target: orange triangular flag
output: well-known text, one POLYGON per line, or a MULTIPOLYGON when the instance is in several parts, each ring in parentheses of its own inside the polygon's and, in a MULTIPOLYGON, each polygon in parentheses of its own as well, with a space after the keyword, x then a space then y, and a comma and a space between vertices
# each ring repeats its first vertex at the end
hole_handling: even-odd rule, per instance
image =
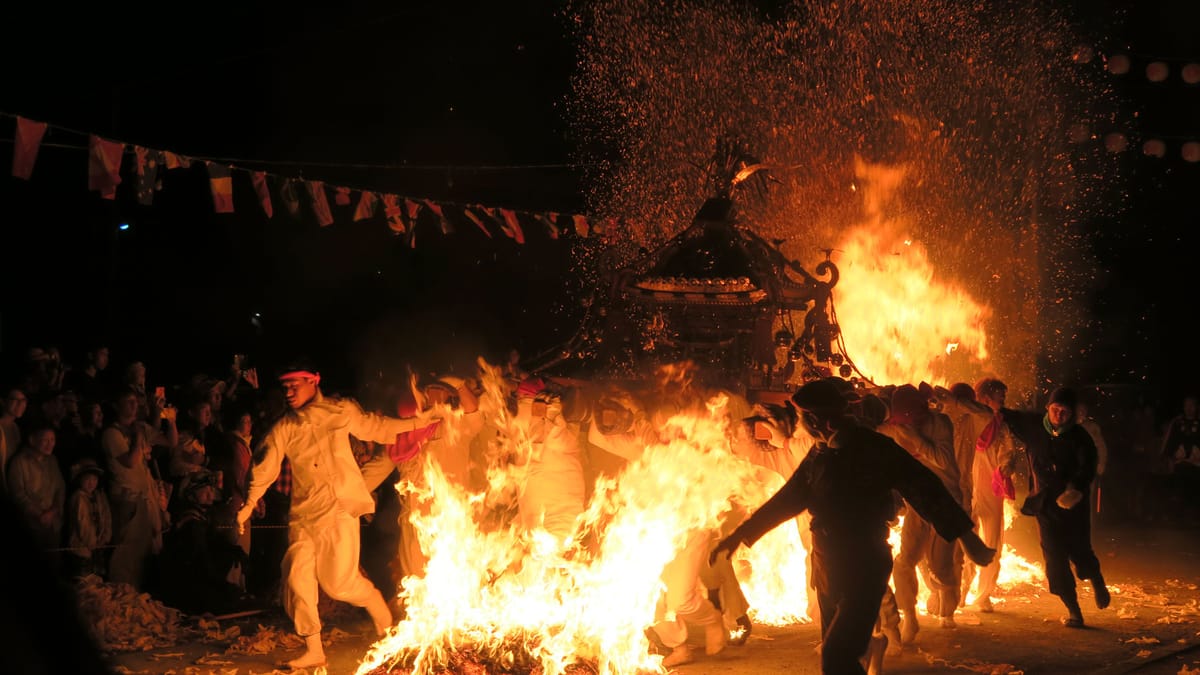
POLYGON ((268 218, 273 218, 273 207, 266 173, 259 171, 251 174, 252 184, 259 199, 262 209, 268 218))
POLYGON ((219 213, 234 213, 231 171, 229 166, 207 161, 205 163, 210 179, 210 187, 214 205, 214 212, 219 213))
POLYGON ((578 214, 572 215, 572 219, 575 229, 575 231, 578 236, 586 238, 589 234, 589 224, 586 217, 578 214))

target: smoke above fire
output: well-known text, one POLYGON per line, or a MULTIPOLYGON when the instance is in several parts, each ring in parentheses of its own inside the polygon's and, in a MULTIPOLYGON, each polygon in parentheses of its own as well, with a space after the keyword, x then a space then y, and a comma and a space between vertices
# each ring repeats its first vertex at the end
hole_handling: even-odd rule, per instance
MULTIPOLYGON (((682 229, 712 189, 704 169, 720 139, 736 138, 765 163, 776 165, 764 195, 734 193, 745 219, 789 257, 810 268, 827 256, 843 268, 842 285, 866 265, 886 269, 886 260, 848 260, 868 236, 892 243, 902 222, 902 240, 918 242, 935 291, 923 298, 951 294, 978 324, 957 332, 984 331, 988 340, 948 355, 964 373, 1002 375, 1016 392, 1035 388, 1034 362, 1078 359, 1092 262, 1080 225, 1095 210, 1104 187, 1116 174, 1115 160, 1068 145, 1067 127, 1095 119, 1113 97, 1102 79, 1070 58, 1082 39, 1062 11, 1036 2, 964 3, 953 0, 849 0, 837 3, 657 2, 650 0, 571 2, 566 11, 580 54, 567 109, 582 158, 595 168, 588 181, 591 210, 623 223, 612 243, 625 249, 627 259, 682 229), (888 167, 903 175, 871 213, 862 167, 888 167)), ((843 325, 851 359, 871 337, 851 335, 852 325, 843 325)), ((875 345, 926 362, 934 356, 912 353, 909 345, 875 345)), ((928 319, 941 306, 906 307, 928 319)), ((847 318, 851 299, 844 297, 837 311, 847 318)))

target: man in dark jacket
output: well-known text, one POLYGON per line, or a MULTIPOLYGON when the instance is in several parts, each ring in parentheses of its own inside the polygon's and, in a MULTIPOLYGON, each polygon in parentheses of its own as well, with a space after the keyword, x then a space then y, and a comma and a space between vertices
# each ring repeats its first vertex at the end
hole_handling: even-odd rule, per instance
POLYGON ((1104 610, 1111 599, 1090 541, 1089 488, 1096 475, 1097 451, 1094 442, 1086 430, 1074 422, 1078 395, 1071 389, 1061 386, 1051 394, 1045 413, 1001 409, 1001 413, 1012 434, 1025 445, 1032 483, 1029 496, 1022 507, 1022 513, 1036 517, 1049 591, 1061 598, 1069 613, 1062 623, 1069 627, 1082 627, 1084 623, 1076 592, 1075 576, 1091 581, 1097 607, 1104 610))
POLYGON ((814 446, 785 485, 715 548, 713 556, 724 550, 731 554, 741 545, 751 546, 773 528, 806 510, 811 512, 813 582, 817 592, 822 626, 822 672, 853 675, 866 672, 860 660, 866 654, 892 567, 891 550, 886 538, 895 508, 894 489, 949 542, 958 539, 967 555, 977 564, 987 565, 995 555, 972 531, 972 521, 936 475, 889 438, 859 425, 846 414, 847 402, 830 380, 820 380, 803 385, 792 398, 803 424, 814 440, 814 446))

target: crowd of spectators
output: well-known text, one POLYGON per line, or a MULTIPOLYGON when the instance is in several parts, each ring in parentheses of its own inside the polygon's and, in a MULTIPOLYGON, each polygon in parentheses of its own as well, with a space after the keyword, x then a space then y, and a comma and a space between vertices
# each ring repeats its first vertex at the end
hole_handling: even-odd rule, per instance
POLYGON ((148 374, 147 364, 133 359, 113 369, 108 346, 96 345, 77 364, 66 364, 56 348, 29 348, 5 385, 0 427, 0 489, 32 533, 46 563, 65 581, 94 575, 106 581, 129 584, 185 612, 216 613, 273 600, 279 576, 278 565, 285 546, 289 485, 286 471, 256 508, 254 526, 239 535, 234 516, 244 502, 255 436, 264 432, 286 407, 277 391, 260 389, 256 370, 236 364, 216 377, 200 372, 180 383, 165 383, 148 374))

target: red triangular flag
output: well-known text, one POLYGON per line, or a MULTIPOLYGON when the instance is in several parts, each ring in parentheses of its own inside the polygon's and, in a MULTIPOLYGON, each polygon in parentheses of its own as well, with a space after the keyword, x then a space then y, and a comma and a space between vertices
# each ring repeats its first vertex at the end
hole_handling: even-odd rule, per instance
POLYGON ((324 227, 333 223, 333 219, 324 189, 324 183, 320 181, 305 181, 305 186, 311 198, 312 208, 315 215, 320 226, 324 227))
POLYGON ((393 194, 383 194, 382 199, 384 204, 385 214, 389 228, 394 232, 398 234, 402 234, 406 231, 406 227, 403 215, 403 211, 400 205, 398 196, 393 194))
POLYGON ((427 199, 422 200, 427 209, 434 213, 438 219, 440 228, 443 234, 451 234, 455 231, 452 225, 445 216, 441 205, 427 199))
POLYGON ((89 141, 89 170, 88 189, 100 192, 101 197, 111 200, 115 198, 116 188, 121 182, 119 172, 125 144, 117 141, 110 141, 91 134, 89 141))
POLYGON ((232 180, 230 166, 207 161, 205 163, 210 179, 210 186, 215 213, 234 213, 232 190, 232 180))
POLYGON ((418 202, 405 198, 404 203, 406 218, 408 224, 409 242, 411 248, 416 248, 416 225, 418 220, 420 208, 420 204, 418 202))
POLYGON ((157 150, 134 145, 134 151, 136 162, 136 190, 138 202, 143 205, 152 205, 154 194, 158 186, 158 174, 162 164, 162 152, 157 150))
POLYGON ((164 164, 167 169, 177 169, 181 168, 185 169, 190 168, 191 160, 184 156, 168 151, 164 151, 164 164))
POLYGON ((362 191, 360 195, 359 201, 356 207, 353 219, 355 222, 367 219, 374 215, 378 202, 378 198, 375 193, 367 191, 362 191))
POLYGON ((589 234, 589 223, 585 216, 576 214, 571 216, 575 229, 576 234, 581 237, 587 237, 589 234))
POLYGON ((300 212, 300 208, 299 197, 296 191, 295 183, 298 181, 290 179, 284 179, 279 191, 280 196, 289 215, 294 218, 299 218, 300 212))
POLYGON ((544 216, 545 222, 547 226, 549 235, 553 239, 558 239, 559 235, 559 230, 557 225, 557 221, 560 214, 553 212, 547 212, 544 216))
POLYGON ((464 216, 466 217, 479 227, 488 238, 492 238, 492 234, 487 228, 482 219, 469 208, 464 209, 464 216))
POLYGON ((253 172, 251 176, 252 184, 258 197, 264 213, 269 218, 273 218, 273 206, 267 179, 267 174, 264 172, 253 172))
POLYGON ((39 150, 42 139, 47 128, 47 123, 30 120, 17 116, 16 121, 16 127, 12 168, 12 176, 27 180, 29 179, 39 150))
POLYGON ((513 239, 519 244, 523 244, 525 240, 517 215, 514 211, 502 208, 498 210, 503 219, 502 230, 506 235, 513 239))
POLYGON ((334 188, 335 192, 335 204, 339 206, 348 206, 351 202, 350 194, 351 190, 347 187, 338 186, 334 188))

